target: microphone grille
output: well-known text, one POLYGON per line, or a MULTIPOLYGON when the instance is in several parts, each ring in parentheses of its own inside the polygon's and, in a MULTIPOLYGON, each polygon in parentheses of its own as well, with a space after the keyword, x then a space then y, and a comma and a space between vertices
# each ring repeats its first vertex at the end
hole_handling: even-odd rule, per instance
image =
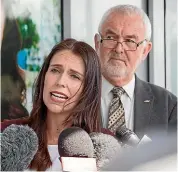
POLYGON ((121 146, 119 141, 114 137, 112 135, 100 133, 94 132, 89 134, 91 135, 90 136, 94 146, 94 150, 95 156, 93 157, 95 157, 97 161, 97 165, 98 169, 102 169, 101 168, 109 163, 113 157, 115 157, 121 150, 121 146))
POLYGON ((122 136, 129 130, 124 126, 122 126, 117 129, 117 133, 122 136))
POLYGON ((1 151, 0 156, 1 154, 1 170, 4 171, 22 171, 26 169, 27 169, 38 149, 38 138, 36 134, 33 129, 27 126, 20 125, 16 125, 12 124, 4 130, 1 136, 1 151))
POLYGON ((60 156, 67 157, 86 157, 93 158, 94 154, 94 150, 92 141, 87 132, 84 130, 78 127, 70 127, 72 128, 68 128, 62 131, 59 137, 58 142, 58 147, 60 156))
POLYGON ((125 127, 127 126, 123 126, 119 127, 116 131, 116 135, 117 137, 122 143, 133 146, 138 144, 140 140, 139 139, 136 134, 132 131, 129 129, 125 127))
POLYGON ((131 133, 133 132, 127 128, 126 129, 126 125, 125 127, 124 125, 120 127, 116 130, 116 134, 117 138, 119 138, 122 142, 123 138, 124 140, 129 138, 131 133))

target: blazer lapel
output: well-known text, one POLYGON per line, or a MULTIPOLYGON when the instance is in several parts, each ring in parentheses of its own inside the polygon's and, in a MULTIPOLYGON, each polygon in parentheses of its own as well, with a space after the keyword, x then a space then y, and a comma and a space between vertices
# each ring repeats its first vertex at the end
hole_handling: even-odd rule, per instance
POLYGON ((150 121, 150 117, 152 112, 153 103, 154 99, 154 97, 148 84, 147 84, 143 81, 141 81, 136 75, 135 86, 135 91, 134 108, 134 132, 139 136, 137 137, 142 138, 145 133, 150 121))

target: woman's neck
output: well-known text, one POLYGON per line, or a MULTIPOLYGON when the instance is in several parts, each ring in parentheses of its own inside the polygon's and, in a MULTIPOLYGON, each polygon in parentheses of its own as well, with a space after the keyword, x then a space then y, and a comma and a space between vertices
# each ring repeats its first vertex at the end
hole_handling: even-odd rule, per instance
POLYGON ((68 114, 61 114, 63 113, 58 114, 54 114, 48 113, 47 116, 47 121, 46 119, 47 125, 47 144, 50 145, 57 145, 58 143, 58 139, 60 134, 64 129, 72 126, 72 124, 70 123, 66 124, 64 123, 66 119, 67 115, 68 114))

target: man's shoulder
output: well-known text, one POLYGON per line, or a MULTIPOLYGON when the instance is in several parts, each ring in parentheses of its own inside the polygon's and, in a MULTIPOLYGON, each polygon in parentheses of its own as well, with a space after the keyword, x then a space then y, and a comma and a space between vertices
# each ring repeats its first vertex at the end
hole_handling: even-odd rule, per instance
MULTIPOLYGON (((140 85, 149 90, 150 90, 150 91, 153 95, 155 97, 163 97, 161 98, 165 97, 175 102, 177 102, 177 97, 172 93, 164 88, 154 84, 138 79, 138 81, 136 82, 140 82, 139 85, 140 87, 140 85)), ((137 88, 137 83, 136 85, 137 88)))

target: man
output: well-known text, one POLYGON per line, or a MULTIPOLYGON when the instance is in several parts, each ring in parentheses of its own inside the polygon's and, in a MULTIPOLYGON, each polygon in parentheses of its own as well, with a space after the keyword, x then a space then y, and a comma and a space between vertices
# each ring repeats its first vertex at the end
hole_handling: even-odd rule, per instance
POLYGON ((104 15, 99 25, 98 33, 95 36, 95 47, 100 59, 103 77, 102 94, 102 109, 103 123, 104 127, 108 128, 115 133, 117 128, 123 125, 135 132, 140 138, 145 134, 158 127, 167 131, 172 128, 176 128, 177 124, 177 97, 163 88, 140 80, 134 73, 143 60, 145 60, 152 47, 152 43, 150 42, 151 34, 151 25, 148 17, 143 10, 131 5, 118 5, 108 10, 104 15))

